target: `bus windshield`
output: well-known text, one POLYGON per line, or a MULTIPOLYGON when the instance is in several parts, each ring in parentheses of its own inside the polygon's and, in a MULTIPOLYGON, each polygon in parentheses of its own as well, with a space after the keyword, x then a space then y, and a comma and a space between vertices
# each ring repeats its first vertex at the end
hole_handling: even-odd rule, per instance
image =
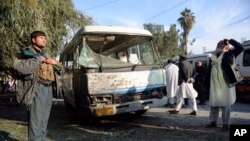
POLYGON ((154 51, 152 39, 146 36, 118 35, 98 35, 100 36, 94 35, 86 35, 83 42, 82 47, 79 58, 79 64, 87 68, 111 68, 128 67, 136 65, 148 65, 159 64, 159 60, 154 51))

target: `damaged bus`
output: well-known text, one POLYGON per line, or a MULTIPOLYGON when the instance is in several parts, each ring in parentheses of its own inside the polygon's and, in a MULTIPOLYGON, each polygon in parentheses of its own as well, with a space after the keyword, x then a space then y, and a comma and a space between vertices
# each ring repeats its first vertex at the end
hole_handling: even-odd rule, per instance
POLYGON ((64 98, 65 104, 73 106, 83 117, 99 117, 133 112, 138 115, 144 114, 149 108, 161 106, 167 103, 166 94, 163 92, 166 86, 165 81, 165 73, 162 65, 160 61, 152 35, 148 30, 113 26, 86 26, 79 30, 69 43, 65 45, 64 49, 60 55, 60 62, 63 64, 64 68, 59 78, 58 84, 60 91, 64 98))

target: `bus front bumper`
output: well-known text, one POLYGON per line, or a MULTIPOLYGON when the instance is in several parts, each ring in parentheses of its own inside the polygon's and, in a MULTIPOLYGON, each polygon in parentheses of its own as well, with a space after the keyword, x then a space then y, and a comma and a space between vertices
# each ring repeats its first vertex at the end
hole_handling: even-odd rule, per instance
POLYGON ((124 103, 122 104, 118 104, 100 105, 95 106, 97 107, 92 107, 93 115, 97 117, 99 117, 113 115, 124 113, 126 113, 138 111, 143 110, 147 110, 151 108, 159 107, 165 105, 167 101, 167 97, 165 96, 161 98, 156 98, 144 100, 137 101, 124 103))

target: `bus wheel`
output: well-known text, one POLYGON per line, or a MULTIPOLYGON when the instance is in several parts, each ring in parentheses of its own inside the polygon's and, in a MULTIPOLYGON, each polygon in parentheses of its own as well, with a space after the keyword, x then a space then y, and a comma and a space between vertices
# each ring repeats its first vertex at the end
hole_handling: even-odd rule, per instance
POLYGON ((77 112, 78 114, 79 122, 84 125, 94 125, 99 123, 99 119, 98 118, 93 116, 92 113, 81 110, 83 109, 79 110, 79 108, 77 112))
POLYGON ((97 123, 98 123, 98 119, 94 116, 92 111, 86 106, 84 106, 82 102, 80 102, 76 105, 77 107, 77 112, 80 123, 84 125, 93 125, 97 123))
POLYGON ((138 110, 140 111, 135 111, 135 115, 138 116, 140 116, 146 113, 148 111, 146 110, 138 110))

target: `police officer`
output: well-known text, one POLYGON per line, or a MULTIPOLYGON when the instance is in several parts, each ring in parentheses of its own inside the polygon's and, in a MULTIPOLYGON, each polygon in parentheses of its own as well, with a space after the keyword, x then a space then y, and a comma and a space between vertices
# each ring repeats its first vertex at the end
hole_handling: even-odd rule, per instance
POLYGON ((44 141, 46 138, 47 129, 47 125, 49 117, 52 104, 52 81, 55 81, 53 66, 54 65, 61 67, 60 63, 51 57, 49 55, 45 50, 46 44, 47 43, 46 34, 42 31, 35 31, 31 33, 30 37, 32 45, 22 50, 22 59, 15 59, 13 67, 21 74, 22 74, 26 77, 19 82, 18 80, 17 93, 17 98, 18 102, 26 105, 28 112, 28 141, 44 141), (29 51, 28 55, 33 54, 30 56, 26 55, 29 51))

